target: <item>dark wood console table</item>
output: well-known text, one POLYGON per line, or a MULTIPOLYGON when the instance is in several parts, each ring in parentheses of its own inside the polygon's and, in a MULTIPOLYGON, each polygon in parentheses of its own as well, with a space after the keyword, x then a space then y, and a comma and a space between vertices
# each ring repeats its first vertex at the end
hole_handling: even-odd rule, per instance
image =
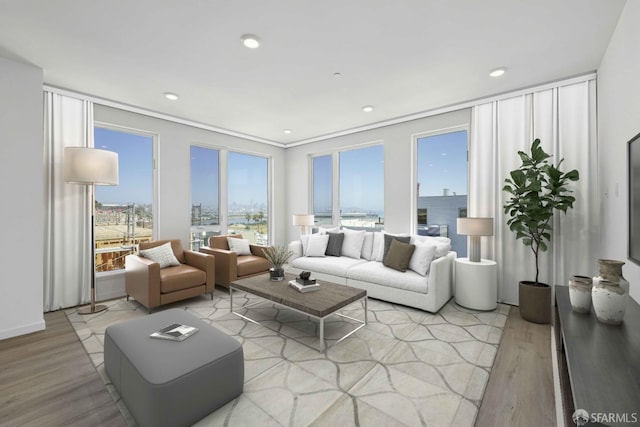
POLYGON ((568 286, 556 286, 556 315, 555 330, 563 398, 567 426, 575 425, 571 419, 574 409, 584 409, 590 414, 614 414, 600 417, 599 422, 587 425, 628 426, 640 421, 640 306, 630 298, 622 325, 616 326, 604 324, 598 321, 592 307, 590 314, 579 314, 572 311, 569 297, 568 286))

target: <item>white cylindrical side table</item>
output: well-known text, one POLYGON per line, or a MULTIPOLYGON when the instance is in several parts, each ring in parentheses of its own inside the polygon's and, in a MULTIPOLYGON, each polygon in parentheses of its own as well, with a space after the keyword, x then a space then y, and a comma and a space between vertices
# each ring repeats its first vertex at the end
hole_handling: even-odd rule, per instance
POLYGON ((466 308, 478 310, 493 310, 497 308, 497 265, 495 261, 483 259, 479 262, 472 262, 467 258, 456 258, 455 263, 455 302, 459 305, 466 308))

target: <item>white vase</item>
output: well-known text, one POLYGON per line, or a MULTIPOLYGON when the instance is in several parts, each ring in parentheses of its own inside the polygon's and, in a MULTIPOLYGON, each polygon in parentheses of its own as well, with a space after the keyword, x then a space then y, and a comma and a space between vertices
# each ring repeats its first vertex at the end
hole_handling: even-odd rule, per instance
POLYGON ((589 314, 590 312, 592 297, 592 278, 584 276, 574 275, 569 279, 569 295, 572 308, 573 311, 578 313, 589 314))
POLYGON ((595 313, 599 321, 603 323, 615 325, 621 324, 625 314, 629 292, 629 282, 622 275, 622 266, 625 262, 610 260, 598 260, 600 267, 599 275, 593 278, 592 299, 595 313))

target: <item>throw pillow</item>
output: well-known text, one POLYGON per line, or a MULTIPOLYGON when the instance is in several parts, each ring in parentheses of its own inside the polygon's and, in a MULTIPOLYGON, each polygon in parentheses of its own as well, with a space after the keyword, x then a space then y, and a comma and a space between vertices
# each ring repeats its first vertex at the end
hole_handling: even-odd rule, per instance
POLYGON ((411 240, 411 236, 403 236, 387 234, 385 232, 384 237, 384 243, 383 262, 386 257, 388 253, 388 251, 393 240, 396 240, 403 243, 408 244, 409 244, 411 240))
POLYGON ((412 255, 416 246, 408 243, 403 243, 396 239, 391 239, 389 250, 383 261, 383 265, 390 268, 403 272, 406 272, 412 255))
POLYGON ((334 233, 330 232, 327 233, 329 237, 325 255, 330 256, 334 256, 338 257, 341 256, 341 250, 344 238, 344 233, 334 233))
POLYGON ((319 227, 317 233, 320 234, 336 233, 340 232, 340 228, 338 227, 327 228, 323 227, 319 227))
POLYGON ((373 249, 374 241, 374 232, 365 232, 365 235, 362 247, 361 256, 362 259, 371 260, 375 260, 375 258, 372 258, 373 249))
POLYGON ((431 243, 436 245, 436 249, 435 258, 439 258, 446 255, 451 249, 451 242, 450 238, 441 236, 413 236, 411 243, 415 244, 417 242, 424 242, 431 243))
POLYGON ((246 239, 240 239, 236 238, 228 237, 228 244, 230 249, 229 250, 237 253, 238 256, 247 255, 252 255, 250 248, 249 241, 246 239))
POLYGON ((343 229, 344 237, 343 243, 341 251, 341 255, 356 259, 360 259, 363 244, 365 235, 365 230, 360 231, 345 229, 343 229))
POLYGON ((329 235, 311 234, 308 239, 307 250, 306 248, 305 256, 312 257, 324 257, 327 247, 329 239, 329 235))
POLYGON ((159 264, 161 269, 172 266, 176 266, 181 265, 175 256, 171 247, 171 243, 168 242, 164 244, 153 248, 138 251, 140 252, 138 253, 145 258, 150 259, 150 260, 159 264))
POLYGON ((374 232, 374 237, 372 250, 371 261, 383 262, 384 242, 384 232, 374 232))
POLYGON ((435 256, 436 250, 436 246, 434 243, 414 241, 415 249, 409 263, 408 268, 414 271, 422 276, 426 276, 430 268, 430 265, 435 256))

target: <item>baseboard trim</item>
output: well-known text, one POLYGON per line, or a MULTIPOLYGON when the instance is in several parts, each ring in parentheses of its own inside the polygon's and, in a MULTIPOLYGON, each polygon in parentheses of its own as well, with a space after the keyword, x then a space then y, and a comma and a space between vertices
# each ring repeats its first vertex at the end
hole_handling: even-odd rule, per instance
POLYGON ((42 320, 25 325, 19 327, 0 331, 0 340, 11 338, 27 334, 43 330, 47 327, 43 317, 42 320))

